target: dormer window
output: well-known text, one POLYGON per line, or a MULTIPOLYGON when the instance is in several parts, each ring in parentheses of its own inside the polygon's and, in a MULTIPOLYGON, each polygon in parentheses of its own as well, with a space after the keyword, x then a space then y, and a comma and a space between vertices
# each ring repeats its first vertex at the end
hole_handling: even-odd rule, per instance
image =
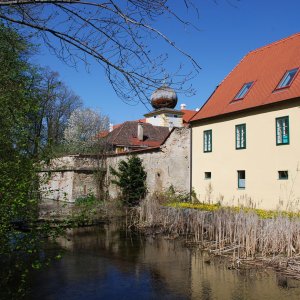
POLYGON ((250 89, 252 87, 253 83, 254 82, 248 82, 247 84, 246 82, 234 98, 233 101, 234 99, 234 101, 243 99, 250 89))
POLYGON ((276 90, 278 89, 289 88, 292 83, 298 72, 299 68, 294 68, 294 69, 287 71, 284 75, 280 82, 276 88, 276 90))

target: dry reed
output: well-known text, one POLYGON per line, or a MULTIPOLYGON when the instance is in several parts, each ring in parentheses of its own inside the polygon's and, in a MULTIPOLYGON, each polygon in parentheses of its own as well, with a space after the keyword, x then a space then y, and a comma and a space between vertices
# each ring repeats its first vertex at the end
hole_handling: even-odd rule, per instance
POLYGON ((235 212, 229 209, 222 209, 210 212, 191 209, 179 209, 171 207, 164 207, 160 205, 154 197, 142 202, 137 212, 136 224, 141 228, 159 228, 159 231, 173 236, 182 235, 186 236, 190 242, 196 243, 202 247, 216 254, 232 253, 236 257, 240 259, 246 259, 258 257, 263 258, 272 256, 273 257, 281 256, 290 259, 300 256, 300 218, 291 218, 280 216, 270 219, 262 219, 252 212, 235 212))

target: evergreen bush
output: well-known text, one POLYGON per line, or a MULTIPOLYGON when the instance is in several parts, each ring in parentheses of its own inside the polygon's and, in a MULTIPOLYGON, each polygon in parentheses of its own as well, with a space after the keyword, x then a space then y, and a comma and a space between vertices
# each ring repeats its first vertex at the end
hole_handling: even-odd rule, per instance
POLYGON ((113 169, 115 168, 110 167, 110 173, 117 178, 112 180, 112 183, 117 185, 121 190, 122 201, 125 205, 132 206, 139 204, 140 200, 144 198, 147 192, 146 181, 147 173, 146 173, 142 164, 142 160, 136 156, 130 156, 127 161, 121 160, 118 165, 118 170, 113 169))

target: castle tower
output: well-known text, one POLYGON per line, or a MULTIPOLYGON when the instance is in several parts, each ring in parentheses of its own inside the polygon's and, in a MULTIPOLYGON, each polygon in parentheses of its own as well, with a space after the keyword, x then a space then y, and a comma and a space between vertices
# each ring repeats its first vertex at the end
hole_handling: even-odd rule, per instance
POLYGON ((184 113, 180 110, 176 110, 174 109, 176 105, 178 100, 176 92, 171 88, 165 85, 154 91, 151 97, 151 104, 154 109, 153 111, 148 113, 144 115, 146 119, 146 123, 149 123, 155 126, 160 126, 169 127, 171 131, 172 127, 183 127, 183 121, 182 117, 184 113))

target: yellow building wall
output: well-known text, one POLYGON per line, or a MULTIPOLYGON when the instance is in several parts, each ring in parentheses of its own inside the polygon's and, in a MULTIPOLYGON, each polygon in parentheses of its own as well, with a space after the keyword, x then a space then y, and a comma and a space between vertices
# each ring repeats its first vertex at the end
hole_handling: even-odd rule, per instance
POLYGON ((244 205, 267 209, 300 209, 299 201, 300 195, 300 101, 298 100, 290 104, 271 109, 238 115, 204 123, 193 124, 192 129, 192 185, 200 202, 220 202, 225 205, 244 205), (276 137, 275 118, 289 116, 290 144, 276 146, 276 137), (246 123, 246 149, 236 150, 235 143, 235 125, 246 123), (203 153, 203 131, 212 129, 212 152, 203 153), (238 189, 237 170, 246 170, 246 189, 238 189), (289 180, 278 180, 278 171, 284 171, 288 170, 289 180), (204 179, 204 172, 211 172, 211 179, 204 179))

